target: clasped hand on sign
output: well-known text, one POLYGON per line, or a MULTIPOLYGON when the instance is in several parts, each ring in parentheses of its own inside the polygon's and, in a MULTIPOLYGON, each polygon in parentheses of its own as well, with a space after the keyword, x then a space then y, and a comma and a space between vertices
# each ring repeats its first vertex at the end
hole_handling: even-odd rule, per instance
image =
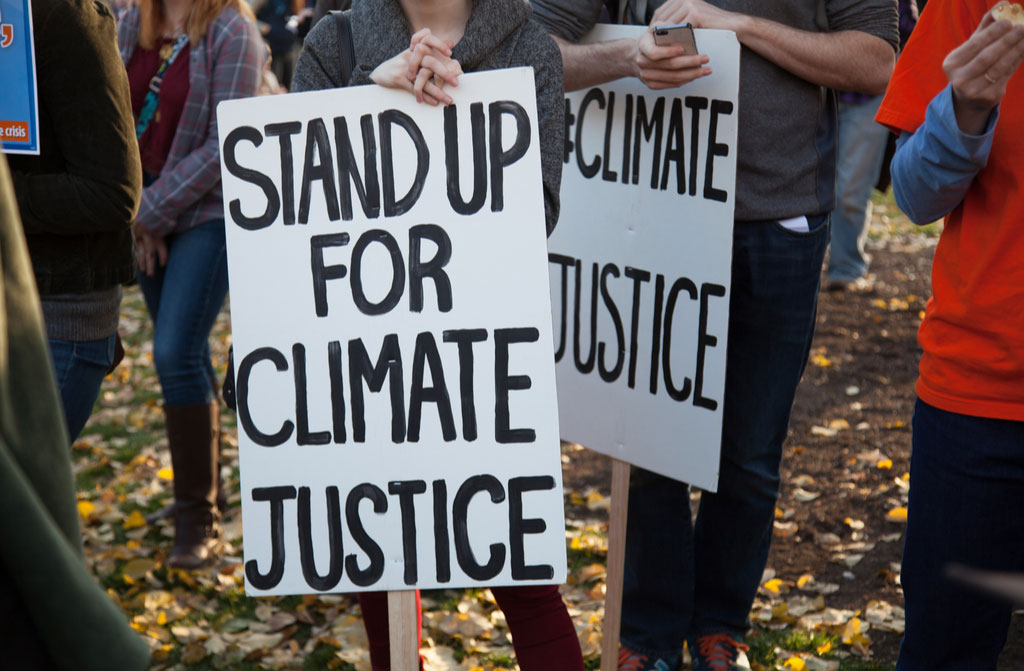
POLYGON ((379 65, 370 75, 372 81, 381 86, 404 89, 413 93, 418 102, 426 102, 432 105, 451 104, 453 98, 442 90, 445 85, 458 86, 458 76, 464 73, 459 62, 451 58, 454 45, 450 40, 444 40, 433 34, 427 27, 413 34, 409 48, 379 65))
POLYGON ((943 62, 943 67, 952 87, 954 106, 958 124, 963 132, 976 135, 983 132, 992 109, 999 104, 1006 91, 1007 84, 1024 59, 1024 26, 1014 26, 1007 21, 995 20, 989 11, 982 19, 978 27, 968 40, 950 53, 943 62))

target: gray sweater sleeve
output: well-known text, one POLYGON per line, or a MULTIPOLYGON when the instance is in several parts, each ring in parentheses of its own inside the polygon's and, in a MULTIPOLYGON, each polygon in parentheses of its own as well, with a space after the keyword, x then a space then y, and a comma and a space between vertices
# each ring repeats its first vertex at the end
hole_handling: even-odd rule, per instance
POLYGON ((557 224, 560 208, 560 189, 564 149, 564 91, 561 53, 552 39, 538 26, 528 24, 523 31, 523 37, 516 50, 528 57, 534 69, 538 119, 547 234, 551 234, 557 224))
POLYGON ((603 4, 603 0, 576 0, 569 2, 562 0, 530 0, 532 11, 531 18, 547 32, 574 43, 576 42, 595 25, 598 20, 603 4))
POLYGON ((829 27, 831 31, 850 30, 858 30, 881 38, 887 41, 895 51, 899 49, 899 21, 896 0, 827 0, 826 9, 829 27))

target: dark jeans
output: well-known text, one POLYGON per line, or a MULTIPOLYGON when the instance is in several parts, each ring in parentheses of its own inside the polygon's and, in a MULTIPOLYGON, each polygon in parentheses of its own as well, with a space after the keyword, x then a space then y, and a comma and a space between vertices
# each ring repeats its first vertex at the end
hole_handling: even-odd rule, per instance
POLYGON ((822 264, 829 237, 826 217, 814 217, 809 232, 795 233, 774 222, 739 222, 735 223, 721 460, 717 493, 703 492, 695 525, 691 521, 688 484, 635 468, 630 487, 621 643, 631 650, 665 658, 678 658, 685 640, 712 633, 728 633, 739 638, 748 629, 748 614, 767 560, 779 482, 779 466, 793 398, 810 350, 822 264))
POLYGON ((168 262, 152 278, 139 271, 139 283, 154 324, 153 356, 166 404, 180 406, 204 404, 215 401, 217 385, 215 372, 210 359, 209 336, 225 298, 228 289, 224 220, 210 220, 189 230, 167 237, 168 262))
POLYGON ((995 599, 947 579, 946 568, 953 563, 984 570, 1020 572, 1024 569, 1024 422, 969 416, 943 411, 919 400, 915 406, 908 520, 901 576, 906 608, 906 629, 897 666, 898 671, 960 671, 993 670, 1006 639, 1012 612, 1011 602, 995 599))
POLYGON ((72 341, 49 339, 49 345, 69 437, 71 442, 75 440, 87 422, 99 393, 102 382, 113 361, 115 348, 116 333, 108 337, 91 341, 72 341))

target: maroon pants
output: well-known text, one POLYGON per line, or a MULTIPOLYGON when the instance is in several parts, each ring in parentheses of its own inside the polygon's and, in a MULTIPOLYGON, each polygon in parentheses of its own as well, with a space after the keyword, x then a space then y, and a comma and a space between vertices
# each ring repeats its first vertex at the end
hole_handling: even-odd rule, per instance
MULTIPOLYGON (((504 613, 510 629, 517 660, 522 671, 583 671, 583 662, 580 647, 574 627, 557 587, 553 585, 536 586, 495 587, 491 589, 499 606, 504 613)), ((370 645, 372 671, 390 671, 389 624, 386 592, 359 593, 359 599, 370 645)), ((421 627, 421 611, 419 594, 417 590, 417 624, 421 627)))

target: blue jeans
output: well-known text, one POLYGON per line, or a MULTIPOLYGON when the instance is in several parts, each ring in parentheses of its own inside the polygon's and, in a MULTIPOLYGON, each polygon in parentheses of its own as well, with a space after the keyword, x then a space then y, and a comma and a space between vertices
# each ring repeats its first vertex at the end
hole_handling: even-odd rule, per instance
POLYGON ((871 213, 870 197, 881 171, 888 132, 886 128, 873 120, 883 96, 878 96, 864 103, 839 103, 839 113, 837 164, 837 205, 832 215, 831 241, 827 277, 833 281, 852 281, 866 274, 868 265, 864 250, 864 245, 871 213))
POLYGON ((216 375, 210 359, 209 336, 225 298, 228 289, 224 221, 218 218, 165 238, 168 249, 167 264, 151 278, 140 271, 137 277, 154 324, 153 356, 166 404, 177 406, 204 404, 216 400, 216 375))
POLYGON ((115 348, 116 333, 108 337, 91 341, 72 341, 52 339, 48 341, 70 442, 74 442, 86 424, 100 391, 101 385, 113 361, 115 348))
POLYGON ((652 656, 678 658, 684 641, 715 632, 741 637, 749 627, 748 614, 766 563, 779 484, 779 466, 793 398, 808 355, 813 331, 822 262, 828 242, 827 218, 813 219, 810 232, 795 233, 774 222, 739 222, 735 224, 721 460, 717 493, 703 492, 695 525, 691 521, 688 485, 641 469, 633 469, 628 512, 621 641, 626 648, 652 656))
POLYGON ((969 416, 943 411, 918 399, 914 410, 909 509, 901 576, 906 606, 906 628, 897 665, 899 671, 993 670, 1005 642, 1012 613, 1011 601, 1001 601, 949 580, 945 572, 951 562, 982 570, 1019 572, 1024 570, 1024 422, 969 416))

